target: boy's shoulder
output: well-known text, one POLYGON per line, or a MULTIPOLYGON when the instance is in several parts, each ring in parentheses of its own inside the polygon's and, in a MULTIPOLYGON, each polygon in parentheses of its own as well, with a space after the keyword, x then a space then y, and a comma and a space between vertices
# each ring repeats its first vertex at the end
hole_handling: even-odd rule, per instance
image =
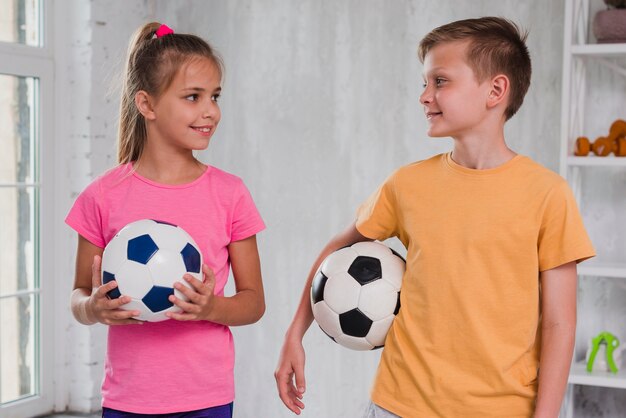
POLYGON ((391 175, 391 177, 402 177, 418 175, 429 170, 436 169, 440 166, 441 162, 445 159, 447 154, 443 153, 444 154, 438 154, 428 158, 422 160, 418 160, 414 162, 406 164, 397 168, 391 175))
POLYGON ((518 165, 520 173, 525 182, 535 184, 541 184, 546 187, 551 188, 560 185, 564 185, 568 183, 563 177, 527 156, 522 156, 518 165))

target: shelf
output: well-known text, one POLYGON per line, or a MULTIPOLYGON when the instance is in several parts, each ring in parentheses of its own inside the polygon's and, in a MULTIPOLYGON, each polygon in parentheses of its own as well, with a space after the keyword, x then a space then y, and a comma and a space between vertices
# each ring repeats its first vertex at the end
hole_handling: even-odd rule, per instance
POLYGON ((592 386, 626 389, 626 370, 620 370, 616 375, 610 372, 600 371, 587 372, 586 367, 586 362, 572 364, 568 381, 569 384, 585 385, 592 386))
POLYGON ((568 156, 567 159, 567 166, 593 166, 616 167, 626 167, 626 157, 618 157, 610 156, 604 157, 590 156, 580 157, 572 156, 568 156))
POLYGON ((603 263, 585 262, 578 266, 577 269, 578 275, 587 276, 610 277, 618 278, 622 278, 626 279, 626 263, 603 263))
POLYGON ((617 57, 621 56, 626 55, 626 43, 622 43, 618 44, 596 44, 574 45, 571 46, 571 51, 572 55, 577 56, 586 57, 584 56, 595 57, 617 57))

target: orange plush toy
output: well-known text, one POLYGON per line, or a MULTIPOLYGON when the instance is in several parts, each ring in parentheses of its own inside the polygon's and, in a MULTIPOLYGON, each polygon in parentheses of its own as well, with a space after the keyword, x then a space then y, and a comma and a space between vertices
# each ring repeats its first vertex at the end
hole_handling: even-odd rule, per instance
POLYGON ((576 148, 574 154, 577 156, 587 156, 591 150, 595 155, 603 157, 609 155, 612 151, 617 156, 621 157, 626 156, 626 121, 618 119, 611 125, 608 137, 598 137, 592 144, 587 137, 580 137, 576 139, 576 148))

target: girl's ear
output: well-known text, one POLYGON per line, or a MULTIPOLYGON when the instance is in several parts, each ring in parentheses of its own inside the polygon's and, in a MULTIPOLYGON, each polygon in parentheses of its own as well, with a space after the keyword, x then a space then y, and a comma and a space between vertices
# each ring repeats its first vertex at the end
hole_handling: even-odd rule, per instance
POLYGON ((143 115, 146 120, 153 120, 156 118, 153 107, 153 98, 145 91, 141 90, 136 93, 135 98, 135 104, 140 113, 143 115))
POLYGON ((488 99, 487 104, 489 108, 495 107, 497 105, 506 101, 510 87, 510 82, 507 76, 503 74, 499 74, 494 77, 491 81, 491 88, 488 99))

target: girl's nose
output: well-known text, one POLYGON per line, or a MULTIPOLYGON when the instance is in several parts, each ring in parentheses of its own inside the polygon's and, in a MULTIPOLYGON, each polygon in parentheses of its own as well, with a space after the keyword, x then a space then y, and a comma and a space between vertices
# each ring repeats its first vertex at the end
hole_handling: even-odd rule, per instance
POLYGON ((203 117, 209 119, 215 119, 216 116, 219 111, 217 108, 217 105, 213 102, 212 102, 205 108, 204 112, 203 117))

